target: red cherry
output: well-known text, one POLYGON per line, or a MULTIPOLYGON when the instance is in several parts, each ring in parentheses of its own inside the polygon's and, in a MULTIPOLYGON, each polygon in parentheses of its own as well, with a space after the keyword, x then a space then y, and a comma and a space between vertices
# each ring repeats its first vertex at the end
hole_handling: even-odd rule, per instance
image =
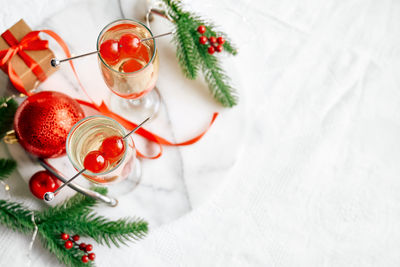
POLYGON ((64 240, 68 240, 69 239, 69 235, 65 233, 62 233, 61 235, 61 239, 64 240))
POLYGON ((212 36, 210 37, 209 38, 209 42, 212 44, 216 43, 217 41, 216 37, 212 36))
POLYGON ((222 44, 221 45, 225 43, 225 39, 224 38, 220 36, 220 37, 217 38, 217 39, 218 44, 222 44))
POLYGON ((137 51, 139 48, 140 44, 140 40, 138 36, 134 34, 126 34, 122 35, 119 41, 119 45, 120 51, 126 54, 127 55, 134 55, 137 51))
POLYGON ((100 148, 101 153, 104 155, 105 159, 109 160, 110 161, 116 161, 120 159, 124 153, 125 149, 125 146, 123 138, 118 136, 111 136, 105 139, 104 139, 100 148))
POLYGON ((94 261, 96 256, 95 253, 91 253, 89 254, 88 255, 89 259, 92 261, 94 261))
POLYGON ((78 240, 79 242, 80 236, 79 235, 75 235, 72 237, 73 241, 77 242, 78 240))
POLYGON ((81 250, 85 250, 86 246, 86 244, 85 243, 81 243, 80 245, 79 243, 79 249, 81 250))
POLYGON ((199 27, 198 25, 197 31, 201 34, 205 33, 206 31, 206 27, 204 25, 200 25, 199 27))
POLYGON ((223 46, 221 45, 217 45, 215 48, 216 51, 218 52, 222 52, 223 48, 223 46))
POLYGON ((214 54, 215 50, 216 49, 212 46, 208 47, 208 53, 210 54, 214 54))
POLYGON ((93 247, 91 244, 87 244, 89 245, 86 245, 85 250, 87 252, 92 251, 93 247))
POLYGON ((127 72, 126 73, 130 72, 134 72, 139 70, 143 68, 143 66, 140 62, 135 59, 130 59, 123 64, 122 68, 123 72, 127 72))
POLYGON ((87 263, 89 261, 89 257, 87 255, 83 255, 81 259, 83 263, 87 263))
POLYGON ((68 240, 69 241, 66 241, 64 245, 67 250, 68 248, 68 250, 72 248, 73 246, 73 245, 72 241, 68 240))
POLYGON ((54 175, 47 171, 39 171, 32 176, 29 182, 29 186, 30 190, 34 196, 40 199, 43 199, 44 194, 47 192, 54 192, 60 185, 61 183, 54 175))
POLYGON ((199 37, 199 43, 202 44, 206 44, 208 40, 206 36, 202 35, 204 36, 199 37))
POLYGON ((100 151, 91 151, 85 156, 83 164, 86 169, 94 173, 98 173, 102 172, 107 169, 108 165, 109 162, 106 160, 100 151))
POLYGON ((112 65, 118 63, 120 55, 119 47, 119 43, 115 40, 110 39, 102 43, 100 47, 100 53, 101 57, 105 60, 107 64, 112 65))

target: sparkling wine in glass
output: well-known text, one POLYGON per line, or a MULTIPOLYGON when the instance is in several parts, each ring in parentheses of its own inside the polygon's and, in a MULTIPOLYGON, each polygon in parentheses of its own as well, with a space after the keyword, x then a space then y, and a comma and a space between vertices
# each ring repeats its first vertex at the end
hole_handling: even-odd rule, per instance
POLYGON ((122 19, 113 22, 107 25, 100 33, 97 41, 98 59, 102 75, 107 86, 117 97, 111 96, 111 106, 113 110, 118 111, 122 110, 132 116, 136 119, 141 120, 145 118, 154 116, 158 111, 160 103, 160 95, 155 87, 158 76, 159 66, 159 62, 155 39, 151 39, 146 41, 140 42, 141 39, 154 37, 151 30, 146 26, 140 22, 134 20, 122 19))
MULTIPOLYGON (((68 157, 75 169, 79 171, 85 168, 84 164, 85 158, 91 151, 100 151, 105 139, 112 137, 122 137, 126 135, 125 129, 116 121, 108 117, 101 115, 96 115, 84 118, 73 126, 67 138, 66 145, 66 149, 68 157)), ((136 152, 132 138, 131 137, 123 139, 124 144, 121 156, 108 162, 106 168, 100 172, 94 172, 87 170, 82 173, 85 178, 94 183, 107 185, 118 183, 118 186, 112 186, 121 194, 131 191, 138 183, 140 178, 140 167, 139 162, 136 158, 136 152)))

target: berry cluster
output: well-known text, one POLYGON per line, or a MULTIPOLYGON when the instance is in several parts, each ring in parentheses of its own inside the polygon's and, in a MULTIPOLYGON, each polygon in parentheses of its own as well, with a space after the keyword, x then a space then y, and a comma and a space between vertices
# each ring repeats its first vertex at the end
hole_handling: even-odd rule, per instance
POLYGON ((88 260, 94 261, 96 256, 95 253, 91 252, 93 250, 93 246, 91 244, 87 244, 83 243, 78 244, 80 237, 79 235, 74 235, 71 239, 69 235, 65 233, 61 233, 61 239, 65 241, 64 246, 67 250, 71 249, 74 245, 78 248, 84 252, 84 254, 81 259, 83 263, 86 263, 90 261, 88 260))
POLYGON ((94 173, 100 173, 106 170, 110 164, 116 162, 121 159, 124 153, 125 149, 125 144, 123 138, 119 136, 110 136, 103 140, 99 150, 95 150, 88 153, 85 157, 83 162, 84 168, 94 173))
POLYGON ((223 44, 225 43, 225 39, 224 38, 220 36, 220 37, 211 36, 207 38, 207 36, 203 35, 206 31, 206 27, 204 25, 200 25, 199 27, 198 25, 197 31, 201 34, 202 34, 199 38, 199 43, 204 45, 208 43, 209 43, 208 52, 209 54, 213 54, 216 52, 222 52, 223 50, 223 44))
MULTIPOLYGON (((122 58, 131 57, 135 56, 147 62, 149 61, 149 56, 146 47, 142 45, 140 39, 137 35, 129 33, 121 36, 119 40, 111 39, 104 41, 100 46, 100 50, 99 50, 101 57, 105 60, 107 64, 112 66, 117 64, 122 58)), ((131 72, 139 70, 142 68, 142 65, 134 59, 132 59, 126 62, 130 64, 124 64, 122 70, 125 72, 131 72)))

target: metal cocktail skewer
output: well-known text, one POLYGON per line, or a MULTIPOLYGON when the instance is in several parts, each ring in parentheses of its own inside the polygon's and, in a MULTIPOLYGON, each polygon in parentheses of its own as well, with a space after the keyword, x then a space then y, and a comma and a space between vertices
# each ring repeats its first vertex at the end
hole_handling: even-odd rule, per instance
MULTIPOLYGON (((45 201, 47 201, 48 202, 53 200, 55 196, 55 194, 61 190, 75 179, 84 172, 86 171, 86 168, 84 168, 63 184, 53 192, 46 192, 43 197, 45 201)), ((146 119, 142 122, 136 127, 131 131, 124 136, 123 139, 124 139, 128 137, 135 132, 145 124, 150 118, 149 116, 147 119, 146 119)))
MULTIPOLYGON (((95 54, 99 53, 99 51, 94 51, 87 53, 72 57, 63 59, 61 60, 55 58, 51 59, 51 63, 50 61, 52 67, 56 67, 60 65, 61 63, 65 62, 79 58, 95 54)), ((168 32, 166 33, 165 33, 153 36, 148 38, 144 38, 139 41, 142 42, 143 42, 161 37, 172 34, 172 32, 168 32)))

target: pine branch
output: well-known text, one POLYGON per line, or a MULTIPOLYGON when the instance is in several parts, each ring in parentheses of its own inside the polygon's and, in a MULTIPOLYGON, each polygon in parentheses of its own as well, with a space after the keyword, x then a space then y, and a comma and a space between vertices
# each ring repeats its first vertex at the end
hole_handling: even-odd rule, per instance
MULTIPOLYGON (((37 217, 39 222, 44 222, 49 220, 51 221, 58 220, 58 221, 74 219, 77 217, 89 214, 92 208, 97 204, 95 199, 85 196, 81 194, 77 194, 71 198, 63 203, 56 206, 48 209, 40 213, 37 217)), ((94 187, 91 189, 103 195, 107 194, 107 188, 101 187, 94 187)))
POLYGON ((122 244, 126 245, 126 241, 131 241, 138 240, 144 237, 148 230, 148 226, 146 222, 140 219, 131 219, 133 218, 122 219, 115 221, 110 221, 102 216, 97 216, 93 214, 79 217, 72 221, 56 221, 57 225, 67 231, 69 230, 79 234, 89 236, 97 242, 101 244, 105 244, 111 247, 111 243, 118 247, 122 244))
POLYGON ((24 233, 28 233, 32 232, 34 228, 33 224, 31 220, 31 212, 22 206, 22 204, 14 202, 9 202, 4 200, 0 200, 0 224, 10 228, 15 231, 19 231, 24 233))
POLYGON ((6 159, 2 158, 1 160, 0 158, 0 180, 3 180, 7 178, 16 168, 17 164, 15 160, 11 159, 6 159))
POLYGON ((168 15, 174 19, 175 28, 174 41, 177 46, 176 52, 178 61, 185 76, 190 79, 196 79, 199 68, 203 72, 205 79, 212 94, 221 104, 227 107, 231 107, 237 104, 237 96, 235 90, 230 84, 230 80, 221 67, 216 56, 208 54, 207 49, 204 45, 199 44, 199 35, 196 30, 199 25, 206 25, 206 37, 215 36, 223 36, 225 40, 223 46, 225 51, 236 56, 237 50, 232 44, 224 33, 215 31, 215 27, 212 23, 207 23, 198 16, 182 10, 181 3, 173 0, 163 0, 167 7, 168 15))
POLYGON ((51 228, 47 228, 39 225, 39 231, 43 245, 47 249, 54 254, 55 254, 59 261, 63 263, 68 266, 75 267, 75 266, 79 267, 88 266, 94 266, 93 262, 84 263, 80 260, 83 255, 83 252, 78 248, 74 247, 68 250, 64 246, 64 241, 59 238, 60 232, 54 232, 51 228))
POLYGON ((181 16, 179 21, 180 22, 176 24, 176 28, 173 40, 177 47, 176 54, 178 61, 185 76, 189 79, 196 79, 199 68, 199 60, 200 56, 198 51, 196 45, 191 37, 191 32, 190 28, 191 22, 187 16, 181 16))
POLYGON ((15 113, 18 107, 18 103, 12 98, 8 97, 4 97, 0 98, 0 138, 1 140, 12 127, 15 113))

